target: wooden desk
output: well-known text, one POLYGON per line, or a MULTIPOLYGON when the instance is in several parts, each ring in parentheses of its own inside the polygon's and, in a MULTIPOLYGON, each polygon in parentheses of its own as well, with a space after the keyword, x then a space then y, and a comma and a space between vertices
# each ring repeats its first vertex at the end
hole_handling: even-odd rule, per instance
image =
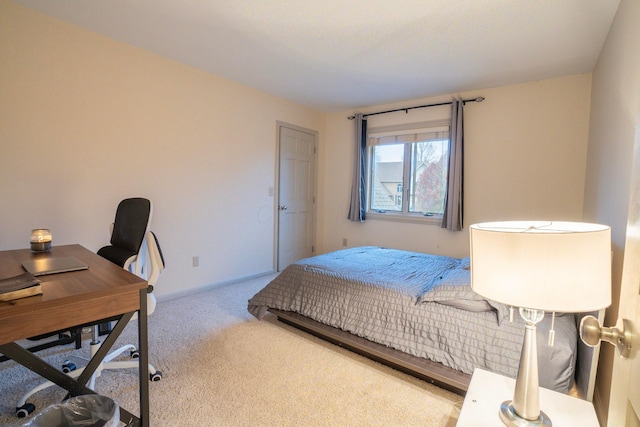
POLYGON ((41 276, 43 294, 7 302, 0 302, 0 353, 10 358, 69 391, 70 396, 95 393, 85 385, 135 312, 140 311, 138 318, 139 352, 140 417, 136 417, 121 407, 121 419, 126 425, 133 419, 132 425, 149 426, 148 354, 147 331, 147 282, 79 245, 54 246, 49 253, 34 254, 28 249, 20 250, 0 251, 0 277, 9 277, 23 273, 22 261, 40 257, 60 257, 73 256, 90 266, 87 270, 41 276), (120 318, 80 377, 75 380, 14 342, 18 340, 115 317, 120 318))

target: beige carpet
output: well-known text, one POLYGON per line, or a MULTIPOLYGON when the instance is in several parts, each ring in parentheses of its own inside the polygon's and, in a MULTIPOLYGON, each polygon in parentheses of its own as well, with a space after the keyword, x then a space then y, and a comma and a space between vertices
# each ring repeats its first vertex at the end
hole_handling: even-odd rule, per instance
MULTIPOLYGON (((150 361, 165 374, 161 381, 150 383, 151 426, 435 426, 454 427, 463 399, 459 396, 381 365, 273 320, 258 321, 246 312, 246 301, 274 276, 266 276, 193 295, 160 303, 149 320, 150 361)), ((14 414, 15 403, 24 391, 39 383, 39 378, 11 360, 0 364, 0 426, 21 426, 27 419, 17 419, 14 414)), ((96 391, 114 398, 118 404, 134 413, 138 413, 136 370, 103 371, 96 385, 96 391)), ((84 341, 82 349, 70 351, 68 346, 39 352, 57 367, 70 354, 85 355, 88 351, 88 341, 84 341)), ((57 402, 65 395, 61 389, 54 387, 36 394, 29 400, 40 409, 57 402)), ((136 324, 131 321, 116 345, 136 341, 136 324)))

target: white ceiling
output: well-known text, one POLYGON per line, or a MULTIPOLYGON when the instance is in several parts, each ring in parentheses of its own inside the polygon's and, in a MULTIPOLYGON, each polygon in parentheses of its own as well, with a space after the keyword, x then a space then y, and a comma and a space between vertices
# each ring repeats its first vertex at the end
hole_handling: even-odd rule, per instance
POLYGON ((15 0, 23 5, 138 47, 325 112, 341 111, 353 108, 531 81, 592 71, 618 6, 618 0, 82 0, 15 0))

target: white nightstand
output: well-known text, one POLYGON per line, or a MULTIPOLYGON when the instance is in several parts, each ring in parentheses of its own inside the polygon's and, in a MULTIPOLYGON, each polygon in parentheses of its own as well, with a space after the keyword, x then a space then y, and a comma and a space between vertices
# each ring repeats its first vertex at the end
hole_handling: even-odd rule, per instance
MULTIPOLYGON (((504 426, 499 416, 500 405, 503 401, 512 399, 516 380, 480 369, 475 369, 465 398, 456 427, 497 427, 504 426)), ((551 420, 554 427, 570 427, 574 426, 587 427, 600 427, 592 403, 587 401, 540 387, 540 408, 551 420)))

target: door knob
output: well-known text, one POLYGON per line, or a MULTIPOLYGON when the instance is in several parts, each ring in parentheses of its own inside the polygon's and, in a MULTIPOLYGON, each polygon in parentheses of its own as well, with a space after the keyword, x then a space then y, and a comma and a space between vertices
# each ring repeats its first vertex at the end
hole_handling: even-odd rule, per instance
POLYGON ((594 347, 598 345, 602 340, 610 343, 616 347, 618 354, 624 358, 629 357, 632 345, 633 335, 631 325, 631 321, 627 319, 622 319, 621 328, 615 327, 608 327, 600 326, 598 319, 591 315, 582 318, 580 324, 579 333, 583 342, 589 346, 594 347))
POLYGON ((284 210, 283 211, 288 209, 289 208, 285 205, 280 205, 279 208, 280 210, 284 210))

